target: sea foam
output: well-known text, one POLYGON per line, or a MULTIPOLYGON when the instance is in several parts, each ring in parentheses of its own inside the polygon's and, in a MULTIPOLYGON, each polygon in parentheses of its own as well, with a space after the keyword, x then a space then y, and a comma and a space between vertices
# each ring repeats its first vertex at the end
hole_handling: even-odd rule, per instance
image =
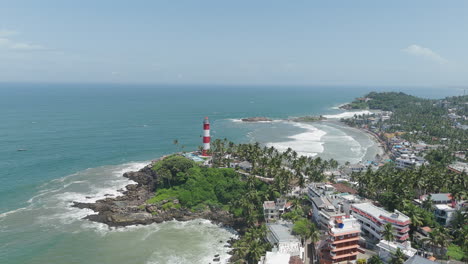
POLYGON ((299 155, 306 156, 315 156, 319 153, 322 153, 324 150, 322 138, 326 133, 326 132, 315 127, 313 125, 301 123, 289 123, 294 126, 302 128, 308 131, 294 135, 288 137, 289 141, 276 142, 266 143, 268 147, 272 146, 279 150, 283 152, 290 148, 297 152, 299 155))
POLYGON ((349 111, 337 114, 326 115, 322 115, 325 117, 329 119, 336 119, 347 118, 351 118, 355 115, 366 115, 371 114, 373 113, 367 110, 362 110, 364 111, 349 111))

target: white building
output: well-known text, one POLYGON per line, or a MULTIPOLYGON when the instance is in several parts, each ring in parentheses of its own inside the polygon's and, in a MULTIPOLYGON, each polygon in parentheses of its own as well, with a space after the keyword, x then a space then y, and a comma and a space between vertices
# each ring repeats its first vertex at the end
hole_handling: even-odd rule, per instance
POLYGON ((261 257, 260 262, 259 260, 258 264, 289 264, 289 263, 291 256, 291 255, 287 253, 273 252, 266 252, 266 255, 261 257))
POLYGON ((404 169, 418 167, 426 163, 425 159, 421 157, 419 157, 412 155, 402 154, 400 157, 395 159, 395 163, 397 168, 404 169))
POLYGON ((361 233, 376 241, 382 240, 382 233, 384 229, 384 225, 388 223, 392 224, 394 229, 394 233, 395 239, 399 242, 406 241, 409 237, 409 230, 410 218, 402 213, 396 210, 392 213, 382 208, 376 206, 370 203, 362 203, 358 204, 351 204, 352 211, 352 215, 356 217, 361 225, 361 233))
POLYGON ((415 202, 420 205, 425 201, 430 198, 434 206, 434 210, 435 220, 440 224, 446 226, 450 224, 454 217, 457 210, 462 210, 465 205, 465 201, 457 201, 457 203, 453 200, 451 194, 447 193, 433 193, 433 194, 421 196, 419 199, 415 199, 415 202))
POLYGON ((291 256, 299 256, 303 261, 304 257, 304 249, 302 246, 300 239, 293 235, 292 234, 292 230, 293 224, 288 222, 281 223, 268 223, 267 226, 268 230, 267 235, 267 239, 272 246, 274 251, 285 254, 289 254, 291 256))
POLYGON ((408 258, 413 257, 417 252, 417 250, 411 247, 411 243, 408 241, 401 243, 392 242, 384 240, 381 240, 377 245, 377 246, 379 250, 379 257, 385 261, 386 262, 390 262, 391 259, 393 255, 397 252, 398 248, 400 249, 407 259, 408 258))

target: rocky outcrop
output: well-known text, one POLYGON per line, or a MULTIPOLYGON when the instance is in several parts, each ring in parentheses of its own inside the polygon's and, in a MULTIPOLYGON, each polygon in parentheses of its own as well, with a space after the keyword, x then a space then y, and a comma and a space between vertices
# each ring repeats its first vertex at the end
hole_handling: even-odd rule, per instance
POLYGON ((250 117, 248 118, 242 118, 241 120, 244 122, 269 122, 274 120, 264 117, 250 117))
POLYGON ((98 213, 86 216, 85 219, 102 223, 112 226, 123 226, 141 224, 159 223, 175 219, 179 221, 186 221, 200 218, 207 219, 219 224, 237 229, 238 231, 242 226, 241 219, 235 219, 230 213, 218 208, 208 208, 202 211, 194 211, 183 208, 163 208, 166 203, 178 204, 178 200, 166 200, 162 201, 157 204, 147 204, 146 201, 152 197, 158 186, 158 180, 159 176, 152 170, 153 163, 138 171, 134 172, 127 172, 123 176, 137 183, 126 185, 126 190, 121 192, 124 195, 113 198, 108 197, 93 203, 86 203, 74 202, 74 207, 81 208, 88 208, 98 213))

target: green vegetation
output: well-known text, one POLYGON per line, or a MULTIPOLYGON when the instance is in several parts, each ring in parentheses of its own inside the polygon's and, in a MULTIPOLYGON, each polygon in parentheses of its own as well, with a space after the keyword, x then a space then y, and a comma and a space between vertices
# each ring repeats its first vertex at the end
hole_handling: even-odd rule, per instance
MULTIPOLYGON (((466 191, 468 188, 468 178, 465 173, 459 174, 447 170, 444 163, 437 164, 424 165, 416 169, 410 170, 403 170, 397 169, 393 164, 389 163, 375 171, 369 170, 365 172, 352 174, 352 179, 358 182, 358 191, 360 195, 378 201, 385 207, 390 210, 397 209, 404 212, 417 210, 407 206, 415 198, 428 193, 451 193, 458 201, 467 195, 466 191)), ((430 220, 427 219, 428 216, 422 216, 425 225, 431 225, 430 220)))
POLYGON ((403 264, 406 259, 406 258, 404 254, 399 247, 396 252, 393 255, 390 262, 392 264, 403 264))
POLYGON ((385 263, 380 258, 378 255, 374 255, 367 260, 367 264, 381 264, 385 263))
MULTIPOLYGON (((280 152, 274 148, 261 147, 259 143, 251 144, 235 144, 226 140, 222 140, 216 139, 212 144, 213 167, 222 167, 227 166, 235 160, 244 160, 250 162, 252 166, 251 174, 274 179, 271 191, 278 194, 285 193, 290 190, 293 185, 304 187, 307 178, 311 181, 318 182, 325 179, 323 173, 326 169, 337 168, 339 163, 335 160, 324 160, 320 158, 315 158, 300 156, 293 150, 289 148, 284 152, 280 152)), ((269 194, 273 197, 273 193, 269 194)))
MULTIPOLYGON (((233 257, 237 263, 255 263, 271 246, 264 240, 265 226, 259 227, 263 221, 263 201, 274 200, 288 191, 294 186, 304 186, 307 178, 313 181, 320 181, 324 179, 323 170, 339 167, 335 160, 326 160, 301 157, 290 148, 284 153, 272 148, 260 147, 259 143, 253 144, 235 144, 226 140, 215 140, 212 145, 212 158, 213 168, 202 167, 188 159, 178 155, 170 156, 154 164, 153 169, 158 176, 156 195, 147 201, 148 204, 156 204, 163 210, 168 210, 174 208, 185 208, 196 211, 220 209, 228 211, 245 224, 244 235, 234 244, 233 257), (237 160, 248 161, 253 165, 250 173, 240 173, 233 169, 228 168, 230 163, 237 160), (275 180, 270 184, 264 183, 256 175, 275 180)), ((309 209, 301 200, 296 199, 294 209, 285 215, 300 225, 309 209)), ((308 231, 300 231, 303 239, 317 241, 319 237, 317 229, 313 225, 308 227, 308 231)))
MULTIPOLYGON (((209 206, 221 207, 224 205, 230 205, 239 201, 247 194, 247 182, 241 180, 241 176, 232 169, 222 168, 208 168, 196 166, 193 162, 183 157, 177 156, 171 156, 155 164, 153 169, 165 180, 160 184, 164 187, 158 189, 154 197, 148 200, 147 203, 156 204, 165 201, 177 199, 180 203, 173 205, 171 202, 165 203, 163 209, 176 208, 181 206, 196 210, 205 208, 209 206), (159 174, 161 172, 165 174, 159 174)), ((260 189, 266 189, 265 184, 254 180, 253 187, 260 189)), ((240 214, 243 212, 235 212, 234 213, 240 214)))
POLYGON ((297 122, 314 122, 324 120, 326 120, 326 118, 320 115, 321 116, 307 116, 299 117, 291 119, 292 121, 297 122))
POLYGON ((459 261, 466 260, 466 258, 468 258, 460 247, 454 244, 452 244, 448 246, 446 255, 452 259, 458 260, 459 261))
MULTIPOLYGON (((442 100, 424 99, 402 93, 391 92, 381 93, 372 92, 364 97, 371 99, 366 102, 361 100, 355 100, 349 106, 354 109, 371 109, 387 111, 392 111, 393 114, 389 120, 384 121, 380 121, 375 125, 379 131, 391 133, 401 131, 411 132, 405 134, 401 137, 414 142, 421 140, 430 144, 443 144, 450 147, 453 150, 466 150, 468 147, 468 131, 455 126, 455 122, 448 117, 450 108, 452 113, 459 116, 468 115, 468 96, 449 97, 442 100)), ((349 119, 345 121, 348 125, 356 126, 359 116, 353 119, 349 119)), ((468 125, 468 121, 460 118, 455 121, 463 125, 468 125)))
POLYGON ((234 254, 233 258, 234 263, 257 263, 261 257, 266 251, 271 250, 271 245, 265 241, 266 231, 266 225, 262 225, 259 227, 250 227, 240 239, 234 243, 234 254))

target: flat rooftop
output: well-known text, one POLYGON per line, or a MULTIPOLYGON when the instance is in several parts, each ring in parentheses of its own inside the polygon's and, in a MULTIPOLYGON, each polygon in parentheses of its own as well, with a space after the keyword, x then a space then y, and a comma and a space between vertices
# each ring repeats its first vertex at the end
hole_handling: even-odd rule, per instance
POLYGON ((267 224, 268 229, 270 230, 273 236, 277 239, 279 243, 284 242, 297 242, 300 240, 299 239, 291 234, 292 230, 292 224, 280 223, 273 223, 271 224, 267 224))
POLYGON ((379 219, 381 215, 382 216, 404 222, 410 220, 410 218, 405 215, 401 213, 393 213, 388 211, 383 208, 379 207, 376 206, 371 203, 362 203, 358 204, 354 204, 351 206, 359 210, 365 212, 370 215, 377 219, 379 219))
POLYGON ((263 206, 264 209, 268 209, 273 210, 276 208, 275 203, 274 201, 264 201, 263 206))
POLYGON ((468 172, 468 163, 461 162, 457 162, 453 164, 450 164, 448 167, 450 168, 458 171, 463 172, 463 171, 468 172))

